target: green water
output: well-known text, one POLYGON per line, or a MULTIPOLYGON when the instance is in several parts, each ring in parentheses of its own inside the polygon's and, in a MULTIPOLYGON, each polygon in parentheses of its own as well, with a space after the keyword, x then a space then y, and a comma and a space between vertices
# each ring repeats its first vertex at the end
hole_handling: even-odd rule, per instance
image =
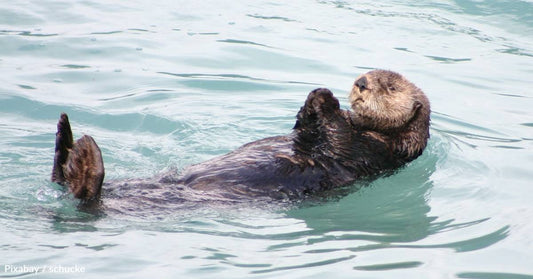
POLYGON ((533 123, 531 83, 533 72, 533 2, 529 1, 183 1, 45 1, 9 1, 0 6, 0 277, 65 278, 297 278, 533 278, 533 166, 533 123), (328 86, 347 109, 347 94, 356 76, 376 67, 400 72, 426 92, 433 108, 430 143, 421 157, 395 174, 363 185, 359 184, 338 197, 299 205, 247 205, 231 206, 204 204, 185 209, 172 207, 159 211, 129 214, 112 212, 97 216, 78 211, 75 201, 49 180, 53 158, 56 122, 61 112, 69 113, 75 135, 90 134, 100 143, 106 167, 106 179, 149 177, 161 171, 184 167, 230 151, 249 141, 290 132, 296 113, 311 89, 328 86), (28 268, 43 268, 37 275, 28 268))

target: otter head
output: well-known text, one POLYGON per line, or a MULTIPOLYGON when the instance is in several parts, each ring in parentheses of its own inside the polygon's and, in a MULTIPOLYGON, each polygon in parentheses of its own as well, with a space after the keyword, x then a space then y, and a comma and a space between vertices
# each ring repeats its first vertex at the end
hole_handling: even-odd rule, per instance
POLYGON ((384 70, 373 70, 357 78, 349 95, 349 100, 353 111, 351 115, 352 121, 359 128, 375 131, 395 139, 393 143, 395 149, 399 152, 408 157, 418 156, 425 147, 429 133, 429 123, 430 107, 428 99, 421 90, 398 73, 384 70))
POLYGON ((379 70, 374 70, 363 75, 357 78, 349 96, 349 100, 354 113, 352 119, 355 124, 365 128, 379 131, 383 131, 401 129, 413 119, 417 115, 418 111, 424 107, 429 111, 429 103, 423 92, 413 84, 397 73, 391 71, 379 70))

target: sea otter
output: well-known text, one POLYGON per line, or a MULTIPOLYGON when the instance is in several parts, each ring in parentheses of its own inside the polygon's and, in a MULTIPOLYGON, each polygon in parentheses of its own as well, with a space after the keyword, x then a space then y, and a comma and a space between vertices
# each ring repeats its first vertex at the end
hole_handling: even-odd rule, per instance
MULTIPOLYGON (((143 195, 181 196, 183 192, 194 193, 199 196, 207 195, 216 199, 240 199, 244 197, 268 197, 276 199, 291 199, 300 198, 338 187, 351 184, 360 179, 398 168, 422 154, 429 138, 430 106, 428 99, 421 90, 398 73, 384 70, 373 70, 357 78, 349 95, 351 110, 340 110, 339 102, 328 89, 321 88, 311 91, 298 113, 292 134, 266 138, 246 144, 232 152, 186 168, 179 174, 175 172, 165 173, 154 178, 109 182, 103 186, 115 189, 115 196, 132 189, 143 195)), ((67 187, 74 196, 86 202, 98 201, 101 197, 104 174, 104 166, 100 150, 92 137, 86 135, 74 142, 67 114, 62 114, 58 123, 53 171, 51 180, 67 187)))

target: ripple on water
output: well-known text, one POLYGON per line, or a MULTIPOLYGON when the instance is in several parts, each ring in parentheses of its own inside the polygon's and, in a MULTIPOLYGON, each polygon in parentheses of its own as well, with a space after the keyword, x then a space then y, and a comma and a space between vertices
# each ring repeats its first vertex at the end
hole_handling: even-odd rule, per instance
MULTIPOLYGON (((4 243, 0 243, 0 253, 10 261, 2 264, 39 265, 82 265, 88 270, 83 276, 99 278, 106 275, 144 278, 157 276, 241 278, 258 277, 345 277, 400 278, 435 277, 523 279, 531 277, 530 199, 532 123, 528 95, 532 52, 531 43, 532 3, 525 1, 420 1, 411 3, 364 1, 353 3, 338 1, 309 2, 304 5, 276 2, 263 3, 207 2, 160 3, 159 7, 140 1, 107 2, 96 0, 88 2, 6 1, 0 10, 0 88, 0 228, 4 243), (124 204, 115 211, 91 211, 82 208, 62 187, 49 182, 53 154, 56 122, 62 111, 70 114, 75 136, 93 135, 104 153, 107 180, 150 177, 164 169, 180 168, 227 152, 251 140, 289 132, 308 91, 324 85, 341 93, 349 90, 355 75, 377 68, 388 68, 408 75, 429 94, 434 109, 429 146, 420 158, 391 175, 345 187, 321 197, 294 204, 263 202, 231 204, 209 203, 163 204, 151 199, 142 204, 124 204)), ((3 273, 0 277, 29 276, 33 274, 3 273)), ((145 194, 151 189, 141 188, 136 194, 145 194)), ((344 106, 347 98, 336 92, 344 106)))

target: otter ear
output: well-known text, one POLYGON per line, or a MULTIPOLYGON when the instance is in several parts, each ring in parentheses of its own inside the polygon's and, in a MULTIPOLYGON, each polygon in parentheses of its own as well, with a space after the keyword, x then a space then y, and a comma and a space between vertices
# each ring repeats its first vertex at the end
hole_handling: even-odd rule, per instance
POLYGON ((413 110, 416 111, 418 111, 422 106, 423 108, 423 104, 419 101, 415 101, 413 106, 413 110))
POLYGON ((422 102, 419 101, 415 101, 413 105, 412 113, 413 117, 417 115, 419 111, 423 106, 422 102))

